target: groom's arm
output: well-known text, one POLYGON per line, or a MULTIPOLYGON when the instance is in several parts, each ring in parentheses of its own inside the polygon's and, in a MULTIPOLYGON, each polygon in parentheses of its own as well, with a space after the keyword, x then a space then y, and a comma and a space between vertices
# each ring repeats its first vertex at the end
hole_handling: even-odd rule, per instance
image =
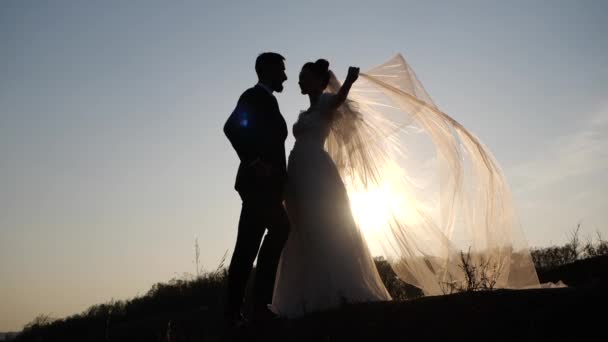
POLYGON ((241 97, 238 102, 236 107, 228 119, 224 126, 224 132, 243 163, 248 166, 256 163, 260 156, 259 147, 259 141, 257 132, 259 123, 256 120, 256 107, 251 96, 246 92, 241 97))

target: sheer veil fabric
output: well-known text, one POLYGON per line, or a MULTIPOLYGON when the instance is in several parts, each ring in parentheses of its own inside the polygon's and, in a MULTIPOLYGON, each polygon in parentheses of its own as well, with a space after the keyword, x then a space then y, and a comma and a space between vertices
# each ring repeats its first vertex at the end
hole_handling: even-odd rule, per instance
MULTIPOLYGON (((471 282, 471 274, 465 271, 464 263, 475 267, 475 280, 479 286, 516 289, 541 287, 525 237, 520 227, 506 180, 495 158, 476 136, 436 106, 402 55, 398 54, 384 63, 361 74, 351 90, 349 98, 337 111, 324 147, 335 163, 347 188, 353 214, 373 255, 386 258, 400 279, 421 289, 425 295, 440 295, 465 287, 471 282)), ((341 85, 333 73, 327 91, 335 94, 341 85)))

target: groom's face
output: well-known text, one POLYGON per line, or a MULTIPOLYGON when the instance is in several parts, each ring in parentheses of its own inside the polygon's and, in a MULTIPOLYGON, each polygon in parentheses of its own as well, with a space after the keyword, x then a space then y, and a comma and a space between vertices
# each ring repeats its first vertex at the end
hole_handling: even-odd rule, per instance
POLYGON ((287 77, 285 71, 285 66, 283 62, 282 62, 278 64, 273 68, 271 78, 272 76, 271 83, 272 89, 277 92, 282 92, 283 88, 284 90, 283 84, 287 79, 287 77))

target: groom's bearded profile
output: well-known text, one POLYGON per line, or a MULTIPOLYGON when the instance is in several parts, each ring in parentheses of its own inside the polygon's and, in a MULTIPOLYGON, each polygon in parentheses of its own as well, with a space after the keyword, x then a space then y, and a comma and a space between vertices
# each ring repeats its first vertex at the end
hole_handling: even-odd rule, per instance
POLYGON ((259 56, 256 60, 255 69, 260 82, 261 83, 269 87, 274 91, 278 92, 282 92, 284 88, 282 83, 288 79, 285 73, 284 59, 281 55, 272 53, 266 53, 259 56))
POLYGON ((224 131, 240 160, 234 187, 242 198, 242 208, 240 217, 236 244, 229 267, 228 282, 228 298, 226 310, 228 322, 234 322, 240 319, 240 310, 248 277, 252 269, 256 254, 258 259, 253 294, 254 321, 272 316, 267 306, 271 303, 278 262, 289 231, 289 223, 283 204, 283 195, 287 175, 284 143, 288 134, 286 125, 273 92, 281 92, 287 77, 285 73, 284 57, 276 53, 269 52, 259 55, 256 60, 255 67, 259 82, 241 95, 235 108, 224 126, 224 131), (262 242, 265 230, 269 230, 262 242))

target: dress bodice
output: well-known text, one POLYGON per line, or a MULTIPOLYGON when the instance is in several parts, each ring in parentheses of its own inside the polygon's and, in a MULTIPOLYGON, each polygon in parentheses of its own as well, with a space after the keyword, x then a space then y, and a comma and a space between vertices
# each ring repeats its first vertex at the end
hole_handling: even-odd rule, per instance
POLYGON ((325 140, 330 133, 331 123, 331 118, 329 104, 332 94, 327 93, 323 93, 316 104, 307 110, 301 112, 296 123, 293 126, 293 133, 296 140, 296 146, 301 146, 305 145, 311 147, 316 147, 323 148, 325 140))

